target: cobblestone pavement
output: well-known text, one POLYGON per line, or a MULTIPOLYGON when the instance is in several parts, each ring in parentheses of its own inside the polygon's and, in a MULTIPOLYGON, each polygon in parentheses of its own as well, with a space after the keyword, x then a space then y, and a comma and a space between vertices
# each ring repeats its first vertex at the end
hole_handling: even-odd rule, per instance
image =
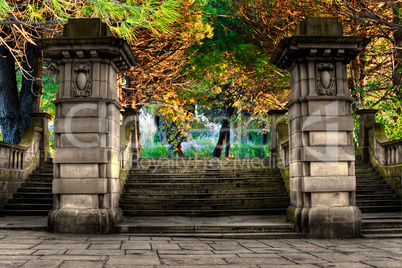
POLYGON ((137 236, 133 234, 109 235, 83 235, 57 234, 39 231, 11 230, 0 230, 0 267, 89 267, 163 267, 167 266, 184 267, 213 267, 217 266, 238 267, 323 267, 327 268, 338 267, 379 267, 383 268, 402 267, 402 239, 370 240, 366 239, 344 240, 322 240, 294 239, 268 240, 214 239, 144 236, 137 236))

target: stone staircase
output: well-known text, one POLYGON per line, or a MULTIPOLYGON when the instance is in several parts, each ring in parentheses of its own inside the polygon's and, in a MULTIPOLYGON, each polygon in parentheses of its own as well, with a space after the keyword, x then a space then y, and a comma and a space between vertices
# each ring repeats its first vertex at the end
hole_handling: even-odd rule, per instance
POLYGON ((120 205, 126 216, 217 216, 240 215, 266 215, 285 214, 290 200, 278 169, 268 169, 269 162, 267 158, 240 158, 230 159, 224 158, 186 159, 172 158, 170 159, 140 159, 137 167, 131 170, 121 196, 120 205))
POLYGON ((385 180, 378 174, 370 164, 366 163, 356 163, 356 170, 355 168, 357 188, 356 195, 356 204, 360 209, 362 213, 392 212, 401 212, 401 200, 391 187, 387 184, 385 180))
MULTIPOLYGON (((153 216, 209 218, 214 217, 251 217, 260 215, 267 216, 277 216, 284 215, 289 204, 289 198, 278 170, 269 168, 268 158, 207 158, 203 159, 185 158, 149 159, 145 158, 139 160, 138 165, 131 170, 121 196, 120 205, 124 212, 125 216, 139 218, 149 218, 153 216)), ((356 195, 357 206, 362 210, 362 236, 369 238, 387 238, 402 237, 401 200, 372 167, 368 164, 356 163, 357 190, 356 195)), ((52 191, 53 164, 49 160, 33 172, 4 207, 2 215, 47 215, 53 206, 52 191)), ((261 224, 235 225, 228 226, 224 224, 208 227, 182 226, 175 228, 171 225, 148 228, 147 226, 122 226, 117 228, 122 232, 148 233, 153 232, 161 233, 172 232, 178 233, 199 232, 204 236, 208 236, 208 231, 215 231, 209 233, 209 237, 216 237, 217 233, 224 233, 226 237, 270 237, 278 238, 287 236, 282 234, 292 234, 293 226, 280 223, 280 225, 261 224), (254 233, 249 232, 254 229, 254 233)))
POLYGON ((381 212, 383 213, 368 213, 362 214, 362 238, 374 239, 395 238, 402 238, 402 216, 400 212, 387 213, 381 212))
POLYGON ((5 206, 1 214, 6 215, 43 216, 48 215, 49 211, 53 208, 52 181, 53 177, 53 169, 52 158, 50 160, 41 165, 35 170, 30 175, 21 186, 5 206))
POLYGON ((369 163, 356 163, 356 181, 357 185, 356 202, 362 213, 362 236, 365 238, 402 238, 402 228, 401 199, 379 174, 375 170, 369 163))
POLYGON ((307 234, 295 233, 293 225, 286 222, 285 215, 290 200, 279 170, 269 168, 269 158, 217 158, 191 159, 171 158, 169 159, 140 159, 137 166, 131 170, 121 196, 120 204, 125 216, 134 217, 117 226, 117 232, 126 233, 135 233, 139 235, 172 235, 211 238, 258 238, 262 239, 293 238, 307 238, 307 234))

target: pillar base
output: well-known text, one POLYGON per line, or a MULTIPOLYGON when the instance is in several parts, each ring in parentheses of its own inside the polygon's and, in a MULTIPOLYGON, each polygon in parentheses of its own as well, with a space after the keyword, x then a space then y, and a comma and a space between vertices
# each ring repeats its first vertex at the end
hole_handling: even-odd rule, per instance
POLYGON ((309 228, 310 238, 315 239, 348 239, 359 238, 361 233, 361 213, 358 207, 352 206, 345 207, 314 207, 310 208, 308 215, 308 222, 309 228))
POLYGON ((110 234, 115 232, 115 225, 123 220, 123 213, 121 208, 95 209, 87 209, 63 208, 61 209, 53 209, 48 216, 48 225, 49 231, 60 233, 94 234, 110 234))
POLYGON ((287 210, 287 220, 295 225, 295 231, 300 232, 309 233, 311 239, 348 239, 359 238, 361 234, 361 214, 360 209, 354 206, 340 207, 297 207, 290 205, 287 210))

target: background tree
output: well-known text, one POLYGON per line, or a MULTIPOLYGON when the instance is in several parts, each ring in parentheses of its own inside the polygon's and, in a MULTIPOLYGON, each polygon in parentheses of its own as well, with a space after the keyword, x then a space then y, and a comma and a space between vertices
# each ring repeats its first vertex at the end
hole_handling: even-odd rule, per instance
POLYGON ((288 75, 281 74, 274 66, 269 64, 269 55, 260 47, 253 43, 244 35, 245 25, 241 20, 242 18, 236 15, 236 11, 229 1, 210 0, 204 9, 207 22, 214 28, 213 37, 209 36, 200 43, 190 48, 190 53, 194 54, 190 61, 187 76, 197 80, 196 89, 197 103, 212 108, 221 108, 228 116, 223 120, 219 140, 212 156, 220 156, 226 142, 226 156, 230 156, 230 119, 233 113, 236 119, 244 110, 253 115, 267 116, 267 111, 273 107, 283 107, 289 90, 288 75))
POLYGON ((42 92, 42 86, 41 82, 42 76, 42 57, 35 44, 35 38, 50 37, 60 34, 62 26, 68 18, 100 17, 108 24, 116 35, 126 39, 131 43, 135 40, 138 29, 146 29, 153 33, 169 33, 171 25, 177 21, 183 1, 175 0, 156 1, 152 0, 134 1, 97 0, 89 1, 75 0, 71 1, 59 0, 48 0, 44 1, 34 0, 11 0, 0 2, 0 52, 2 57, 0 61, 2 74, 4 74, 0 80, 0 124, 5 142, 18 143, 21 137, 23 128, 31 123, 30 113, 38 110, 42 92), (23 76, 20 93, 17 88, 15 74, 15 64, 19 67, 23 76))

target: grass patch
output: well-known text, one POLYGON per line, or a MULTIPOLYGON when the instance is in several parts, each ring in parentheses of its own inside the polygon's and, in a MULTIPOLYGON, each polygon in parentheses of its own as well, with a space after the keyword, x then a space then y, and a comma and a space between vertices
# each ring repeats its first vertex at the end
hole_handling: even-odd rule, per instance
MULTIPOLYGON (((217 138, 205 138, 205 137, 190 140, 182 143, 183 152, 186 157, 194 157, 198 158, 205 157, 212 157, 212 154, 217 142, 217 138)), ((231 143, 231 157, 261 157, 268 156, 269 152, 269 145, 263 146, 261 144, 251 142, 241 143, 237 141, 231 143)), ((143 146, 143 149, 141 153, 142 158, 143 157, 151 158, 168 157, 168 145, 152 141, 143 146)), ((224 150, 222 153, 224 154, 224 150)))

